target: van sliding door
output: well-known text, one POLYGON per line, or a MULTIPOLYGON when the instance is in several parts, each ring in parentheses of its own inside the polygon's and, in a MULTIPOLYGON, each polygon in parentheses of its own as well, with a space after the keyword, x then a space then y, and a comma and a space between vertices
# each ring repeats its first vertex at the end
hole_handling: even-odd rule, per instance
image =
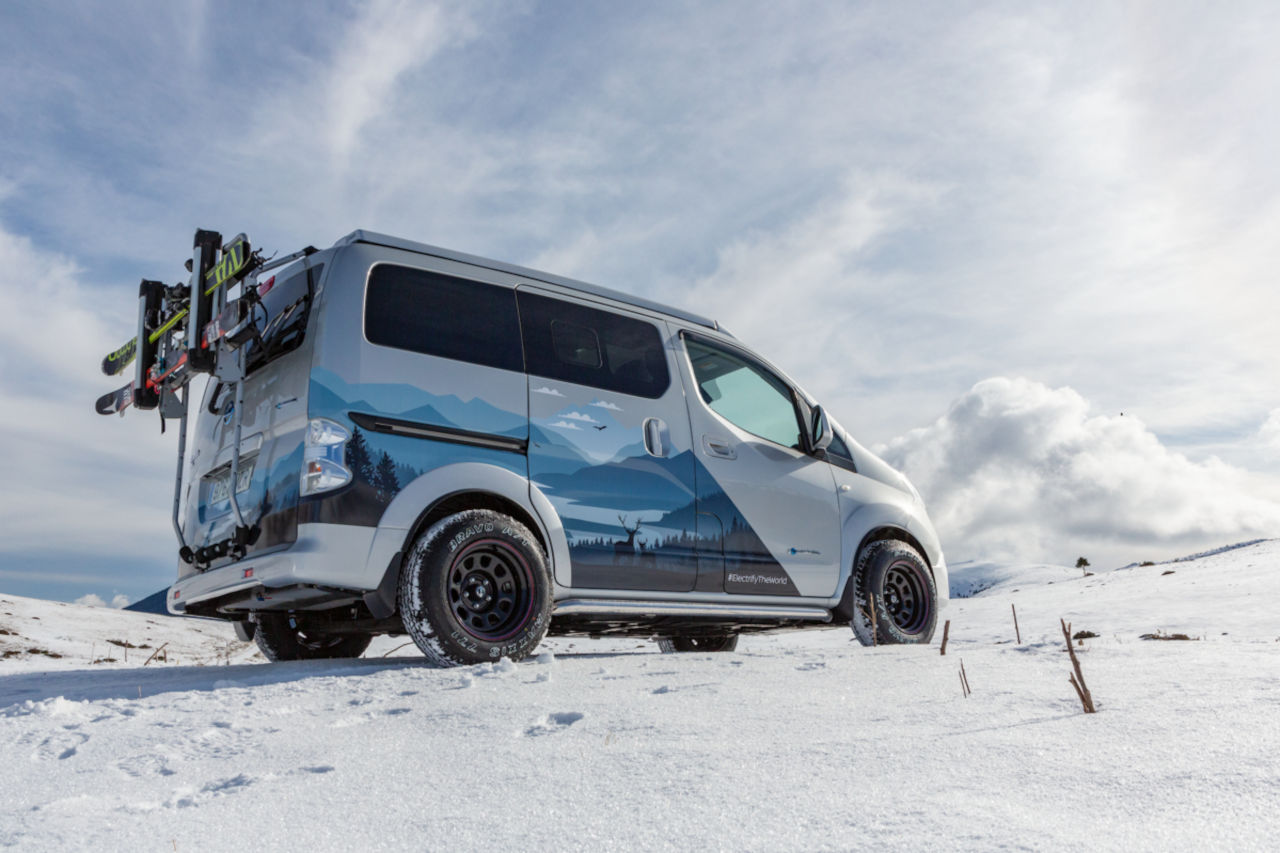
POLYGON ((673 359, 673 340, 665 322, 599 304, 521 285, 517 291, 529 384, 530 436, 528 454, 531 485, 544 493, 560 515, 571 554, 571 578, 557 565, 557 581, 577 589, 691 591, 697 576, 694 465, 683 392, 673 359))

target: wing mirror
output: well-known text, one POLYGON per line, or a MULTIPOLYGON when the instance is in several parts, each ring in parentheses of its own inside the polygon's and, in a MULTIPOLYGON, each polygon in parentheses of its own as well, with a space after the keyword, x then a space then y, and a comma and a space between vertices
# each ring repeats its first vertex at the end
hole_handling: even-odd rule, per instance
POLYGON ((815 406, 812 411, 810 429, 810 442, 814 455, 822 456, 833 440, 833 434, 829 423, 821 406, 815 406))

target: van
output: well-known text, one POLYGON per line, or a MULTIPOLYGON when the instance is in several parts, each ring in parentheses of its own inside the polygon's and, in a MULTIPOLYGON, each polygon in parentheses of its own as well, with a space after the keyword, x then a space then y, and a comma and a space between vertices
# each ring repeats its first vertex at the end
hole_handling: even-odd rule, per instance
POLYGON ((709 318, 566 278, 375 233, 358 230, 321 252, 310 248, 271 265, 240 244, 197 239, 191 286, 143 299, 138 340, 145 346, 169 304, 189 306, 188 331, 138 365, 138 381, 164 416, 186 418, 186 389, 165 386, 164 371, 205 359, 206 380, 175 495, 175 527, 183 549, 167 604, 171 612, 229 620, 272 661, 359 656, 375 634, 409 634, 431 664, 446 666, 528 657, 545 635, 652 637, 664 652, 729 652, 743 633, 849 625, 862 644, 928 643, 948 597, 944 555, 919 495, 906 478, 864 448, 788 376, 709 318), (228 280, 198 318, 204 282, 228 280))

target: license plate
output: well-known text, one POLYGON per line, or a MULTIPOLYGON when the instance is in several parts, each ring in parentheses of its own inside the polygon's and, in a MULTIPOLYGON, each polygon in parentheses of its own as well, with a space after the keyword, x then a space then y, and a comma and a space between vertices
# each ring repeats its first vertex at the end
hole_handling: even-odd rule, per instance
MULTIPOLYGON (((209 502, 213 504, 229 500, 231 472, 227 470, 216 477, 211 484, 209 502)), ((237 495, 246 492, 250 487, 254 470, 254 462, 246 462, 239 467, 236 491, 237 495)))

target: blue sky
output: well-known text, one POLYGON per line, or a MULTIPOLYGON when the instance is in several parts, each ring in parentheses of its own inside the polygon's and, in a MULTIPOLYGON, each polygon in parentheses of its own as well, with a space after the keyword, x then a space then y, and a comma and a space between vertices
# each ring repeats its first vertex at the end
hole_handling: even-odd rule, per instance
POLYGON ((151 416, 97 418, 89 403, 112 384, 97 372, 100 357, 129 337, 138 278, 177 280, 195 226, 249 233, 257 245, 286 252, 367 227, 574 276, 711 314, 790 372, 866 445, 877 446, 921 483, 952 558, 1152 560, 1280 529, 1280 347, 1275 338, 1280 221, 1272 49, 1280 30, 1275 4, 1074 4, 644 3, 225 3, 7 4, 0 11, 0 361, 11 482, 0 498, 0 590, 59 598, 146 594, 171 579, 173 542, 168 523, 174 444, 151 416))

